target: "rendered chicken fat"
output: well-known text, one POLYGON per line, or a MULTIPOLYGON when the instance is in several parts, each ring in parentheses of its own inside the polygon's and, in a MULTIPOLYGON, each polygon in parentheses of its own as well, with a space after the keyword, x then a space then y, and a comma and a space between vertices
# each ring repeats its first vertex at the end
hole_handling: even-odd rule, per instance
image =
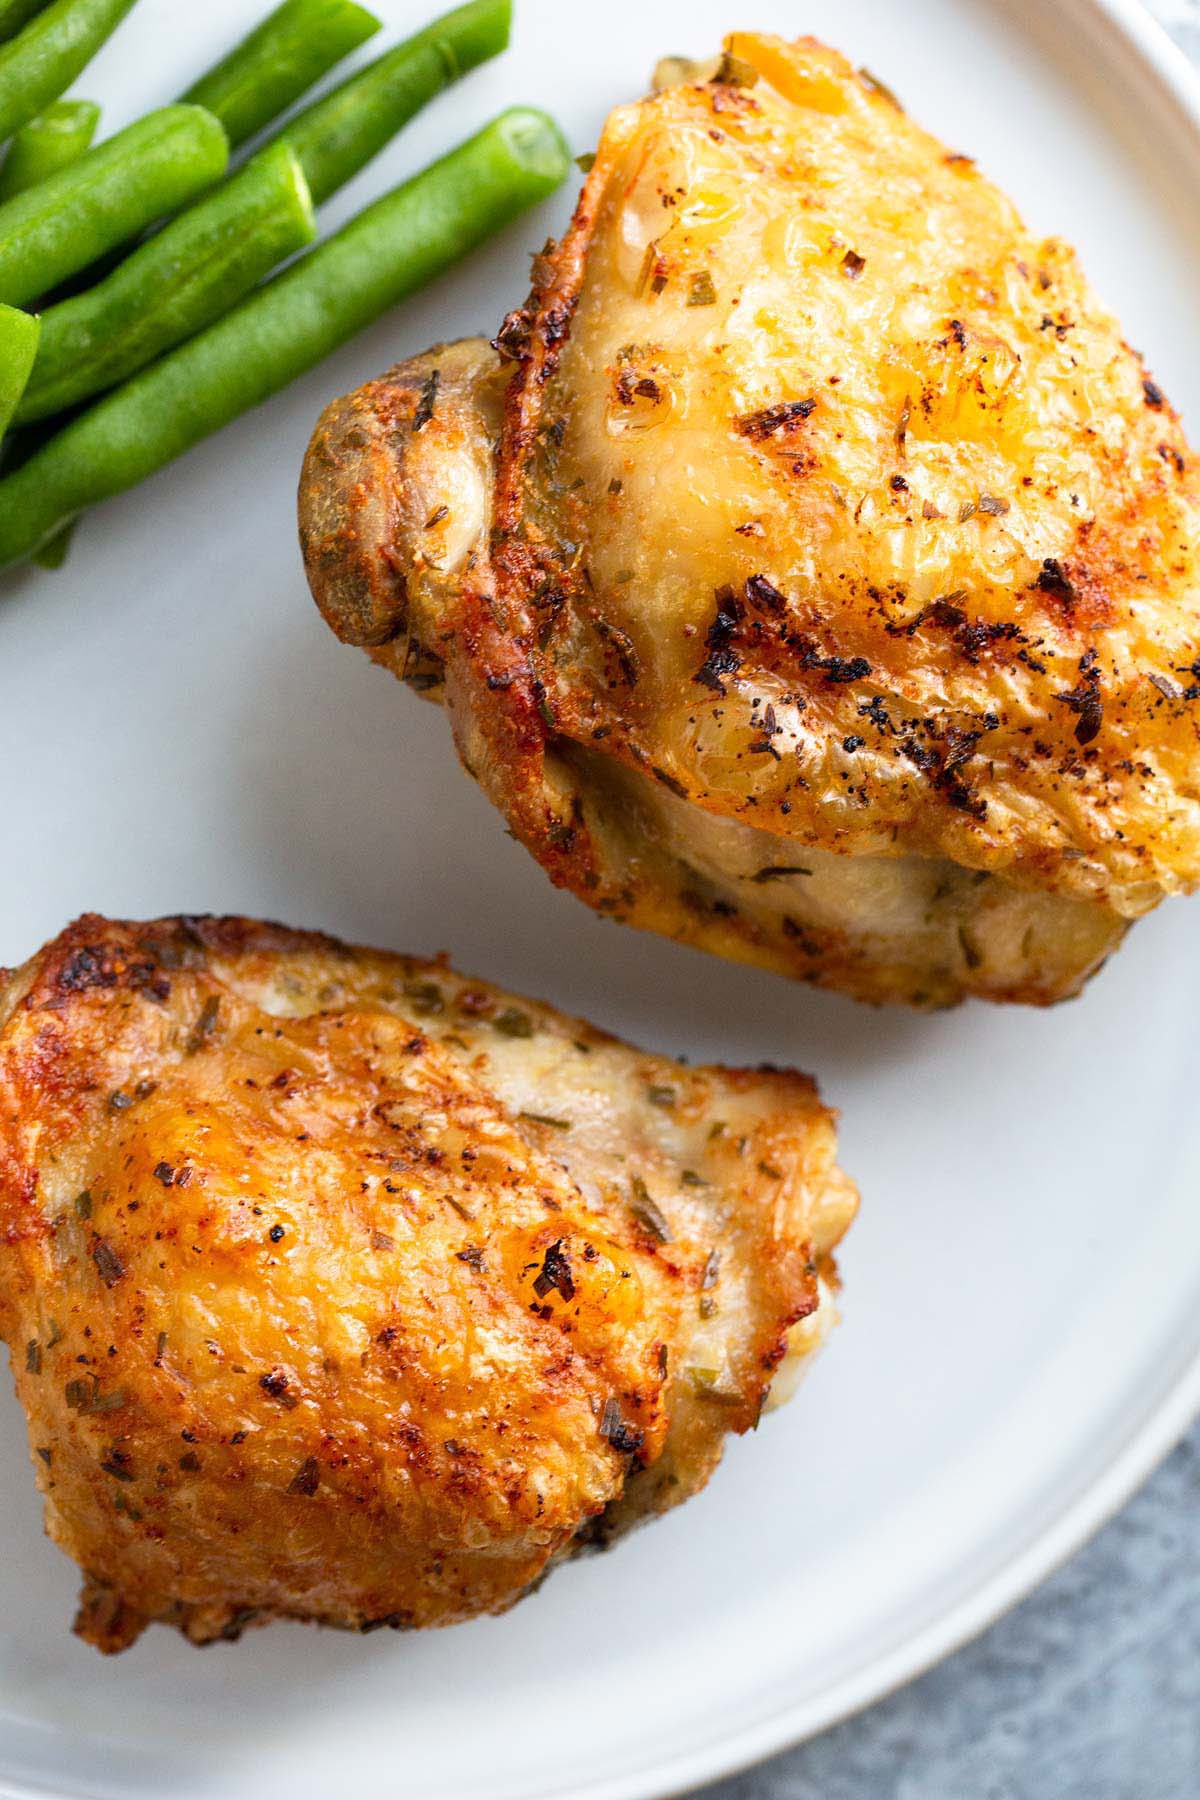
POLYGON ((428 962, 349 948, 330 939, 236 919, 120 924, 89 916, 0 982, 0 1311, 52 1535, 87 1577, 77 1629, 102 1650, 121 1650, 152 1620, 176 1624, 196 1643, 237 1635, 245 1624, 282 1615, 360 1629, 438 1625, 509 1607, 555 1562, 680 1502, 709 1479, 727 1434, 755 1424, 781 1364, 788 1386, 833 1320, 834 1248, 854 1215, 856 1194, 836 1164, 834 1122, 806 1078, 788 1072, 689 1068, 636 1051, 580 1022, 428 962))
POLYGON ((335 631, 447 706, 461 758, 553 879, 610 916, 869 998, 941 1004, 967 994, 1045 1003, 1076 991, 1138 915, 1200 876, 1199 483, 1176 415, 1061 241, 1037 241, 974 164, 916 127, 879 84, 821 45, 736 33, 709 79, 687 79, 610 116, 569 231, 535 261, 533 293, 496 336, 428 351, 327 410, 310 447, 301 489, 301 533, 314 594, 335 631))

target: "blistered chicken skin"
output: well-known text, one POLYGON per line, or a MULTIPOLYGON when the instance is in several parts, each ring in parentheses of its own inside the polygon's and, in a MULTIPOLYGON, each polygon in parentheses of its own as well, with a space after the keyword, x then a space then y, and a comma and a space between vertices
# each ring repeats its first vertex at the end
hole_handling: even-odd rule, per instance
POLYGON ((533 293, 496 336, 432 350, 330 407, 315 433, 301 489, 301 524, 311 583, 333 630, 447 706, 461 759, 552 878, 607 915, 863 997, 940 1004, 966 995, 1044 1003, 1075 992, 1138 916, 1200 876, 1199 477, 1177 415, 1062 241, 1037 239, 972 159, 922 131, 881 85, 820 44, 736 32, 711 70, 672 69, 671 86, 610 115, 569 231, 536 261, 533 293))
POLYGON ((239 919, 171 919, 138 926, 84 917, 0 985, 0 1310, 51 1536, 85 1571, 78 1630, 102 1650, 122 1649, 152 1620, 175 1624, 197 1643, 237 1635, 246 1623, 284 1616, 359 1629, 440 1625, 509 1607, 555 1562, 687 1497, 709 1479, 729 1431, 745 1431, 821 1342, 834 1315, 834 1248, 855 1211, 855 1190, 836 1165, 834 1120, 802 1075, 690 1067, 637 1051, 577 1020, 430 963, 239 919))

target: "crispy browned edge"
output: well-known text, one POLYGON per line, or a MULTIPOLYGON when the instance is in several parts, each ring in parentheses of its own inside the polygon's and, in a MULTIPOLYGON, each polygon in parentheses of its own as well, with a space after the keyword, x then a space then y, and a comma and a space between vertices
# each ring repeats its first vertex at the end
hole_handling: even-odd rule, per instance
MULTIPOLYGON (((586 780, 570 762, 530 655, 535 627, 527 604, 549 554, 525 532, 528 470, 540 426, 544 388, 557 368, 583 285, 586 260, 607 182, 619 152, 606 135, 564 237, 535 256, 530 297, 504 320, 492 346, 511 366, 498 449, 490 553, 460 586, 447 627, 457 644, 446 658, 444 698, 462 761, 552 881, 607 916, 709 951, 877 1003, 901 1000, 920 1007, 952 1005, 974 990, 967 982, 917 984, 871 967, 842 932, 769 934, 740 914, 696 909, 653 879, 635 888, 605 835, 614 820, 587 816, 586 780)), ((307 574, 317 605, 339 639, 376 651, 407 628, 403 533, 399 527, 406 447, 417 421, 429 368, 468 351, 466 342, 442 346, 401 364, 325 409, 309 447, 300 483, 300 529, 307 574)), ((1051 984, 1030 981, 987 993, 994 1000, 1049 1006, 1079 993, 1107 958, 1108 950, 1087 967, 1051 984)), ((636 775, 646 776, 615 739, 609 750, 636 775)))
MULTIPOLYGON (((349 944, 326 933, 233 915, 174 915, 143 922, 114 920, 95 913, 82 915, 19 968, 0 968, 0 1033, 17 1011, 66 1013, 85 999, 134 992, 164 999, 164 972, 181 966, 197 951, 231 959, 302 955, 399 964, 406 968, 446 969, 445 959, 426 959, 349 944)), ((738 1406, 725 1409, 717 1436, 685 1397, 677 1403, 678 1429, 659 1457, 644 1465, 634 1459, 624 1487, 602 1514, 584 1524, 563 1555, 606 1547, 629 1528, 672 1506, 705 1485, 720 1458, 725 1432, 744 1432, 756 1425, 774 1373, 786 1353, 789 1330, 817 1308, 816 1270, 807 1264, 801 1286, 786 1299, 782 1268, 764 1270, 767 1285, 781 1281, 778 1317, 758 1333, 747 1354, 761 1374, 758 1384, 738 1406)), ((85 1582, 76 1629, 97 1647, 113 1653, 136 1639, 145 1621, 125 1608, 113 1591, 101 1583, 85 1582)), ((18 1183, 22 1190, 5 1232, 8 1243, 47 1238, 51 1226, 36 1210, 36 1184, 18 1183)), ((812 1078, 791 1069, 708 1066, 740 1086, 768 1076, 794 1083, 807 1102, 819 1098, 812 1078)), ((619 1044, 638 1055, 637 1048, 584 1020, 549 1009, 556 1021, 594 1042, 619 1044)), ((835 1257, 822 1255, 818 1272, 835 1288, 840 1285, 835 1257)), ((240 1636, 240 1625, 219 1634, 227 1639, 240 1636)), ((73 1080, 69 1068, 60 1078, 65 1087, 73 1080)), ((53 1081, 53 1058, 43 1075, 53 1081)))

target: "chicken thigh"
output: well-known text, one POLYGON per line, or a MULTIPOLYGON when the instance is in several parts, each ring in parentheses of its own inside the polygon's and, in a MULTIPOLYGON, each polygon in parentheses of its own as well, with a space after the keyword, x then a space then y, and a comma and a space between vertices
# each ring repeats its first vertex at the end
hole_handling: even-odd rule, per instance
POLYGON ((149 1621, 173 1622, 195 1642, 236 1636, 245 1624, 284 1615, 362 1630, 445 1624, 512 1605, 554 1562, 683 1500, 709 1479, 728 1431, 746 1431, 816 1349, 834 1316, 834 1248, 856 1210, 855 1190, 836 1165, 834 1123, 808 1079, 790 1072, 690 1068, 636 1051, 581 1022, 432 964, 238 919, 121 924, 87 916, 15 972, 0 972, 0 1311, 52 1535, 87 1577, 77 1630, 104 1651, 124 1648, 149 1621))
POLYGON ((736 33, 711 71, 671 70, 664 90, 610 115, 568 233, 536 259, 532 294, 496 337, 430 350, 326 410, 301 479, 301 536, 314 595, 336 633, 448 707, 460 757, 552 879, 609 916, 870 999, 945 1004, 965 995, 1044 1003, 1075 992, 1139 915, 1200 877, 1198 470, 1174 412, 1061 241, 1038 241, 968 155, 949 151, 912 122, 881 84, 817 43, 736 33))

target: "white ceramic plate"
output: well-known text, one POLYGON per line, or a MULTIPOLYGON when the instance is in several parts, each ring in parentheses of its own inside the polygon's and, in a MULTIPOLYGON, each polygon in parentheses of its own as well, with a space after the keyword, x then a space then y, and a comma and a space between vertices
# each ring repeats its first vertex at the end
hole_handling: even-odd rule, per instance
MULTIPOLYGON (((1141 1480, 1200 1404, 1200 1139, 1196 1111, 1198 913, 1181 902, 1144 923, 1082 1000, 1047 1014, 973 1006, 932 1018, 871 1011, 605 924, 551 888, 456 767, 444 720, 328 635, 307 598, 295 545, 293 494, 301 452, 321 402, 430 340, 494 324, 524 290, 527 251, 567 218, 567 194, 290 392, 84 526, 66 571, 9 582, 0 603, 0 766, 6 875, 0 895, 0 956, 19 960, 77 911, 241 910, 424 953, 445 947, 462 966, 550 997, 648 1045, 730 1060, 791 1060, 815 1070, 844 1115, 844 1155, 866 1199, 845 1255, 845 1326, 797 1401, 732 1451, 706 1494, 609 1555, 568 1568, 510 1616, 424 1637, 358 1639, 282 1625, 201 1655, 162 1630, 108 1663, 68 1635, 76 1571, 43 1539, 21 1417, 7 1395, 0 1407, 0 1784, 6 1793, 268 1800, 340 1792, 483 1800, 657 1795, 708 1779, 818 1729, 912 1675, 1023 1594, 1141 1480)), ((515 51, 435 106, 331 212, 339 217, 516 98, 551 103, 585 151, 611 104, 640 90, 661 51, 709 51, 734 23, 822 34, 885 77, 922 120, 997 176, 1037 227, 1069 236, 1171 395, 1200 423, 1194 311, 1200 284, 1200 102, 1187 67, 1136 13, 1113 0, 805 0, 610 0, 602 7, 522 0, 515 51)), ((116 123, 181 89, 258 11, 258 0, 144 0, 86 81, 116 123)), ((420 23, 435 0, 378 0, 394 26, 420 23)))

